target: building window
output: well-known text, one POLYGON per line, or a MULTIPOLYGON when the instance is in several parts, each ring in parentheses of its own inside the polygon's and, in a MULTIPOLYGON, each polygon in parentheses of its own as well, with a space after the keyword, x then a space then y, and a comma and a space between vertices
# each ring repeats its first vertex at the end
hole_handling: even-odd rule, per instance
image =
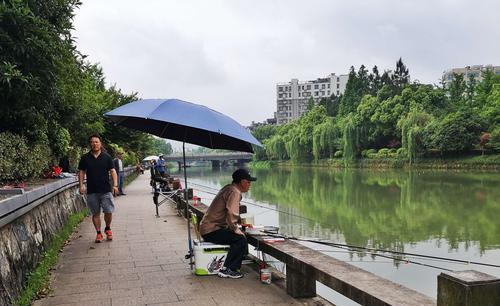
POLYGON ((280 92, 284 91, 283 90, 283 87, 279 87, 278 90, 280 92))
POLYGON ((327 88, 330 88, 330 84, 327 84, 327 88))
POLYGON ((328 89, 327 93, 328 97, 330 95, 330 91, 328 89))
POLYGON ((337 91, 337 95, 341 94, 340 93, 338 89, 337 91))
POLYGON ((318 96, 319 92, 318 94, 318 91, 315 91, 314 94, 314 96, 318 96))
POLYGON ((320 94, 322 95, 320 96, 322 96, 326 95, 325 94, 324 90, 323 92, 322 90, 320 94))
POLYGON ((325 84, 322 84, 321 88, 324 89, 325 89, 325 84))
POLYGON ((307 90, 310 90, 311 89, 311 85, 307 85, 307 90))
POLYGON ((315 84, 317 85, 314 85, 314 89, 319 89, 319 85, 315 84))
POLYGON ((337 76, 337 82, 341 81, 340 80, 339 76, 338 78, 337 76))
POLYGON ((337 90, 339 88, 339 84, 337 84, 337 90))

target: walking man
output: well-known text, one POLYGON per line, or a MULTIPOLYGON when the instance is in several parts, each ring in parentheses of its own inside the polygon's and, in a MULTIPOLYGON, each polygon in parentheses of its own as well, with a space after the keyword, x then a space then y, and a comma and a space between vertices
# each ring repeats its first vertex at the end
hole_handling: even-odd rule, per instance
POLYGON ((118 195, 126 195, 123 191, 123 190, 124 170, 122 158, 122 152, 118 152, 116 157, 114 160, 114 167, 116 174, 117 172, 118 180, 118 195))
POLYGON ((221 189, 212 202, 200 223, 200 233, 205 241, 220 244, 229 244, 230 248, 225 261, 223 268, 219 271, 218 276, 226 278, 242 278, 243 274, 239 272, 243 258, 248 252, 248 244, 245 236, 238 226, 240 202, 242 197, 241 194, 247 192, 250 188, 251 182, 258 179, 251 176, 247 170, 243 169, 238 169, 232 175, 232 183, 225 186, 221 189))
POLYGON ((87 205, 92 214, 92 220, 97 233, 95 241, 97 243, 102 242, 103 238, 101 231, 101 208, 104 214, 105 226, 105 233, 108 240, 112 240, 113 236, 111 230, 112 214, 114 211, 114 206, 113 195, 118 194, 117 176, 111 156, 102 150, 102 145, 100 136, 96 135, 91 135, 89 139, 91 150, 82 156, 79 163, 79 188, 82 195, 87 194, 87 205), (109 181, 109 174, 111 174, 113 184, 112 189, 109 181), (87 177, 86 188, 84 187, 83 183, 85 176, 87 177))

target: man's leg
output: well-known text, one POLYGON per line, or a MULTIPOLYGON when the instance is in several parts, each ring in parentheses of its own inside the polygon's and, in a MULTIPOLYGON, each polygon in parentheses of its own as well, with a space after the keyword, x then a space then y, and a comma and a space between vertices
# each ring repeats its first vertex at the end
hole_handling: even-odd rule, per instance
POLYGON ((104 213, 105 229, 105 233, 108 240, 112 240, 113 239, 113 235, 110 226, 111 226, 112 218, 112 214, 114 211, 114 203, 112 194, 110 192, 101 195, 101 205, 104 213))
POLYGON ((120 171, 118 175, 119 185, 119 193, 120 195, 124 195, 123 188, 124 172, 122 171, 120 171))
POLYGON ((245 236, 236 234, 229 230, 221 229, 203 236, 204 240, 210 242, 218 244, 229 244, 230 248, 225 261, 224 266, 234 271, 238 271, 241 267, 241 263, 244 257, 247 253, 247 241, 245 236))
POLYGON ((96 214, 93 214, 92 217, 93 224, 97 232, 100 232, 101 228, 101 222, 100 213, 96 214))
POLYGON ((92 215, 92 221, 97 233, 96 237, 95 242, 101 242, 103 238, 101 232, 101 218, 100 220, 101 207, 99 201, 99 194, 98 194, 92 193, 94 194, 87 194, 87 206, 89 209, 92 215))
POLYGON ((106 228, 110 228, 110 227, 112 220, 112 213, 104 213, 104 219, 106 228))

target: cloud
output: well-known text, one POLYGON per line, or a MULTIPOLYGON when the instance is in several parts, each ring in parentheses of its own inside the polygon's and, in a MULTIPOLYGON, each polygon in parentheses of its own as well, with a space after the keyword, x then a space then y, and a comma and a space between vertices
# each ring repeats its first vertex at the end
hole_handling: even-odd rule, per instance
POLYGON ((244 124, 269 118, 276 109, 275 83, 288 81, 293 78, 304 80, 325 76, 330 73, 347 74, 350 66, 358 67, 362 64, 369 68, 377 65, 380 70, 393 69, 398 58, 402 57, 414 79, 429 83, 436 83, 444 69, 476 64, 489 64, 500 65, 500 23, 496 22, 500 2, 491 0, 478 0, 473 2, 462 0, 411 1, 407 0, 353 1, 331 1, 315 0, 306 2, 297 0, 253 1, 216 0, 208 1, 167 1, 87 0, 76 13, 75 23, 78 48, 92 60, 101 64, 110 84, 114 83, 125 92, 138 92, 142 98, 175 97, 200 103, 227 114, 244 124))

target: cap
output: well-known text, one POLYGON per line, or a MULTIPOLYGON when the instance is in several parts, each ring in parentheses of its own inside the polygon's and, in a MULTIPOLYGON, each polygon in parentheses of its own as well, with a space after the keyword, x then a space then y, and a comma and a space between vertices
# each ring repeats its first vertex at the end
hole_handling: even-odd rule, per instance
POLYGON ((249 181, 256 181, 257 179, 256 177, 252 177, 249 172, 245 169, 237 169, 232 175, 233 181, 235 182, 239 182, 243 179, 245 179, 249 181))

